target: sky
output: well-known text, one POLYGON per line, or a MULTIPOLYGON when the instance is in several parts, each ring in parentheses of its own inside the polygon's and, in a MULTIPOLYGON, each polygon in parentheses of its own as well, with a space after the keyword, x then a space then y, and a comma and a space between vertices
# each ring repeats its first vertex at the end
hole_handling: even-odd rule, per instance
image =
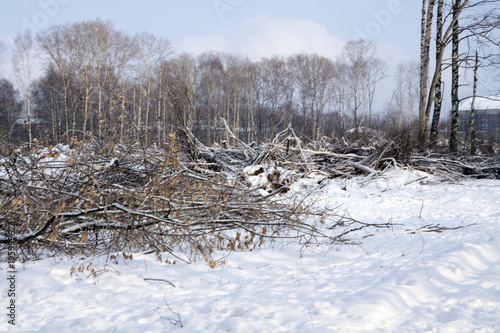
POLYGON ((380 55, 394 60, 418 58, 420 26, 420 0, 357 0, 353 1, 323 0, 314 0, 306 2, 302 0, 184 0, 101 1, 91 0, 26 0, 20 1, 0 0, 4 16, 0 23, 0 35, 3 41, 13 40, 16 34, 27 28, 37 31, 42 30, 52 25, 98 18, 111 20, 119 30, 132 34, 146 31, 170 40, 176 51, 198 52, 212 49, 239 53, 254 60, 274 54, 290 54, 303 51, 312 52, 331 57, 338 55, 343 42, 360 38, 369 39, 379 45, 380 55))
MULTIPOLYGON (((3 16, 0 22, 0 38, 10 46, 16 35, 26 29, 38 32, 52 25, 69 23, 98 18, 111 20, 117 29, 131 35, 141 32, 149 32, 169 40, 177 54, 184 52, 198 53, 211 50, 236 53, 256 61, 263 57, 275 55, 288 55, 301 52, 316 53, 333 59, 339 55, 343 44, 348 41, 362 38, 374 42, 378 48, 378 54, 393 70, 399 62, 419 59, 421 0, 355 0, 351 1, 329 0, 200 0, 122 0, 118 1, 92 0, 26 0, 20 1, 0 0, 3 16)), ((12 55, 8 51, 3 55, 1 71, 7 72, 12 55)), ((388 76, 390 82, 391 70, 388 76)))

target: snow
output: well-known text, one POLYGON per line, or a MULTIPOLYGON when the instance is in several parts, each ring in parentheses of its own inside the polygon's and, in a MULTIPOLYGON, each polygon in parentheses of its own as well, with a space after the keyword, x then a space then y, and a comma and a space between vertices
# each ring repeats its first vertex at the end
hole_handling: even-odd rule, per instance
MULTIPOLYGON (((500 200, 500 180, 462 180, 454 182, 415 170, 390 169, 376 177, 358 177, 347 180, 328 180, 319 175, 297 180, 286 195, 297 195, 314 186, 318 187, 312 197, 318 206, 334 207, 358 220, 371 223, 392 222, 393 228, 358 232, 354 237, 363 240, 362 246, 321 246, 305 248, 298 244, 285 244, 249 252, 218 253, 219 265, 213 270, 202 260, 190 265, 158 262, 154 255, 135 254, 132 260, 101 258, 46 259, 23 264, 18 263, 17 305, 17 327, 12 331, 4 313, 0 331, 40 332, 359 332, 500 332, 500 212, 497 205, 500 200), (453 229, 433 233, 432 225, 453 229)), ((6 304, 6 281, 0 282, 2 304, 6 304)))
MULTIPOLYGON (((476 97, 475 104, 475 109, 478 110, 496 110, 500 109, 500 96, 491 96, 487 97, 476 97)), ((462 101, 459 106, 459 110, 464 111, 470 111, 471 109, 472 101, 472 97, 471 97, 462 101)))

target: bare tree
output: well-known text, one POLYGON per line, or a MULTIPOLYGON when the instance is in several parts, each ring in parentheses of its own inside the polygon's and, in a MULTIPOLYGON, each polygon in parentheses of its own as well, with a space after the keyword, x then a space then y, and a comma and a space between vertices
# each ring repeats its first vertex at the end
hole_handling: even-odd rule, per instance
MULTIPOLYGON (((441 111, 442 103, 442 62, 438 69, 438 75, 436 81, 435 96, 433 117, 432 121, 431 130, 431 137, 430 139, 431 143, 435 143, 438 139, 438 131, 441 111)), ((443 12, 444 0, 438 0, 437 14, 436 23, 436 64, 440 63, 440 59, 439 59, 443 45, 442 37, 443 29, 443 12)))
POLYGON ((97 98, 97 106, 96 110, 98 121, 98 128, 97 132, 100 137, 108 130, 112 128, 111 120, 114 109, 119 103, 115 96, 120 93, 121 88, 120 83, 123 77, 127 65, 134 55, 136 50, 132 39, 123 33, 115 29, 110 21, 95 20, 88 22, 85 28, 85 32, 89 34, 90 40, 89 51, 94 53, 92 56, 92 64, 89 68, 96 84, 97 98))
MULTIPOLYGON (((101 136, 105 133, 123 127, 113 126, 115 118, 120 118, 121 112, 117 111, 118 105, 122 105, 123 101, 118 97, 122 91, 126 68, 135 52, 134 42, 131 38, 115 29, 110 21, 93 20, 84 22, 64 25, 54 26, 40 33, 37 39, 47 60, 46 74, 58 76, 62 86, 53 87, 53 93, 62 95, 62 115, 54 113, 52 117, 53 121, 57 121, 57 131, 53 130, 56 141, 58 137, 58 133, 61 129, 66 135, 65 139, 69 142, 69 134, 73 131, 79 130, 96 132, 101 136), (60 123, 64 120, 64 126, 60 123)), ((57 112, 57 108, 52 109, 57 112)))
POLYGON ((394 79, 396 87, 393 93, 389 107, 389 112, 393 114, 395 126, 397 131, 401 131, 405 122, 410 124, 413 122, 414 112, 417 106, 418 94, 419 65, 418 62, 405 62, 398 64, 393 80, 394 79))
POLYGON ((470 122, 471 136, 471 152, 470 150, 471 155, 475 155, 477 148, 477 138, 475 126, 475 116, 476 114, 475 109, 475 105, 477 93, 478 72, 480 64, 478 52, 476 49, 475 60, 474 71, 473 86, 473 90, 471 106, 471 112, 470 116, 471 118, 470 122))
MULTIPOLYGON (((163 62, 161 71, 162 79, 162 84, 160 88, 167 96, 166 104, 172 116, 171 120, 181 128, 186 128, 192 131, 197 115, 197 108, 198 70, 195 57, 188 54, 181 54, 181 55, 163 62)), ((168 116, 165 112, 164 117, 168 116)))
POLYGON ((453 17, 452 42, 452 81, 451 96, 452 104, 451 121, 450 144, 450 152, 457 152, 458 148, 458 112, 460 100, 458 95, 459 83, 459 35, 460 33, 458 20, 460 13, 461 0, 454 0, 453 7, 453 17))
POLYGON ((311 120, 310 129, 306 133, 311 135, 312 139, 316 140, 320 138, 321 130, 320 126, 322 117, 333 94, 333 85, 332 85, 334 70, 334 64, 330 59, 314 54, 310 55, 306 54, 299 54, 291 57, 291 62, 296 84, 296 90, 298 95, 298 99, 305 121, 303 132, 307 127, 307 119, 309 116, 311 120))
POLYGON ((257 139, 256 111, 256 97, 258 94, 256 83, 259 74, 258 65, 254 63, 249 63, 246 71, 245 72, 245 82, 244 84, 245 96, 247 103, 247 109, 245 126, 246 132, 246 138, 247 142, 252 142, 257 139))
POLYGON ((221 53, 210 52, 206 52, 199 55, 197 59, 200 73, 200 88, 199 86, 200 99, 204 105, 204 118, 206 130, 206 143, 210 144, 216 141, 217 137, 217 119, 222 116, 221 111, 223 107, 223 91, 225 71, 221 53))
POLYGON ((5 135, 10 134, 12 126, 18 118, 20 114, 22 108, 22 104, 19 99, 19 92, 15 89, 13 85, 8 79, 2 78, 0 81, 0 135, 5 135))
MULTIPOLYGON (((452 127, 450 133, 450 151, 455 152, 458 148, 458 104, 459 70, 460 64, 463 60, 458 52, 458 46, 461 40, 474 36, 494 44, 499 45, 492 36, 492 32, 499 27, 498 10, 497 1, 489 0, 477 0, 451 1, 451 6, 445 7, 448 3, 444 2, 444 8, 450 8, 446 13, 440 14, 440 2, 438 6, 438 33, 441 37, 438 43, 438 49, 436 53, 436 64, 430 85, 427 85, 429 67, 428 63, 429 59, 428 52, 430 41, 430 30, 432 19, 432 9, 434 5, 432 0, 426 10, 427 1, 423 0, 422 30, 421 84, 420 115, 419 129, 421 145, 425 144, 427 137, 429 114, 436 98, 436 91, 440 89, 441 82, 440 78, 441 74, 448 66, 444 66, 444 54, 447 46, 452 44, 452 56, 451 60, 452 74, 452 127), (464 24, 458 24, 463 16, 464 24), (464 36, 459 35, 464 32, 468 33, 464 36), (469 14, 467 17, 464 12, 469 14)), ((437 130, 439 118, 439 104, 437 104, 436 113, 434 117, 435 122, 433 140, 437 137, 437 130)))
MULTIPOLYGON (((226 113, 225 117, 230 123, 231 129, 236 138, 239 138, 241 121, 242 110, 244 107, 245 98, 246 72, 248 67, 249 59, 240 56, 226 55, 225 60, 226 65, 225 78, 226 113)), ((226 132, 226 142, 229 142, 229 133, 226 132)))
POLYGON ((34 61, 37 50, 37 44, 30 31, 26 29, 26 31, 18 35, 14 41, 13 64, 14 73, 18 81, 23 88, 24 92, 23 94, 26 102, 26 113, 28 125, 28 138, 30 145, 33 141, 32 134, 31 96, 30 92, 33 68, 34 66, 34 61))
POLYGON ((148 132, 150 119, 150 115, 152 107, 151 103, 152 99, 152 86, 154 79, 154 74, 158 65, 173 53, 171 45, 169 41, 162 38, 156 38, 153 34, 143 33, 136 35, 135 40, 137 44, 137 67, 139 78, 139 83, 140 87, 139 91, 140 97, 138 105, 137 128, 138 136, 141 137, 142 133, 141 129, 143 120, 142 113, 142 96, 145 99, 146 109, 144 121, 144 125, 146 130, 146 145, 148 142, 148 132))
MULTIPOLYGON (((66 134, 66 140, 69 141, 70 117, 68 107, 68 91, 70 83, 73 79, 73 67, 76 63, 75 54, 76 48, 74 44, 74 36, 68 28, 68 26, 54 26, 41 33, 36 37, 41 50, 48 58, 48 62, 47 66, 54 66, 57 70, 62 82, 62 90, 65 125, 64 130, 66 134)), ((72 127, 74 128, 74 122, 72 127)))
POLYGON ((72 25, 69 28, 73 37, 77 42, 73 44, 75 51, 75 60, 76 64, 73 79, 80 92, 81 100, 80 106, 82 115, 82 123, 81 127, 84 132, 89 133, 93 133, 94 124, 94 120, 92 108, 94 94, 96 90, 96 85, 94 80, 92 67, 94 65, 96 54, 93 49, 93 45, 95 45, 92 29, 93 24, 90 20, 86 22, 76 23, 72 25))
POLYGON ((277 113, 286 105, 288 92, 291 88, 292 83, 290 79, 289 71, 286 58, 279 56, 273 56, 273 57, 261 59, 258 65, 259 71, 259 75, 258 79, 260 83, 259 88, 260 86, 261 107, 267 111, 267 122, 265 126, 265 133, 266 137, 270 137, 274 131, 277 123, 283 121, 283 117, 277 113))
POLYGON ((370 128, 372 124, 373 106, 375 98, 377 85, 385 76, 386 66, 385 62, 379 58, 374 57, 369 60, 368 73, 367 81, 368 101, 367 105, 368 109, 368 125, 370 128))
POLYGON ((428 82, 430 55, 430 48, 433 13, 435 2, 435 0, 423 0, 422 3, 421 32, 421 44, 420 67, 420 91, 419 114, 419 129, 421 145, 424 145, 426 140, 427 140, 428 128, 429 113, 427 101, 428 97, 428 82))
POLYGON ((336 90, 338 94, 342 94, 342 101, 347 106, 347 110, 352 116, 352 121, 355 129, 357 130, 367 117, 370 123, 371 112, 377 84, 385 76, 385 63, 377 57, 377 49, 375 44, 364 40, 348 42, 343 49, 342 56, 337 59, 335 73, 335 78, 336 90))
MULTIPOLYGON (((452 11, 455 22, 453 26, 452 43, 452 107, 450 141, 450 152, 457 152, 458 148, 458 135, 459 121, 458 110, 460 100, 458 94, 458 90, 462 82, 459 81, 459 71, 461 66, 472 68, 474 74, 472 94, 472 108, 475 108, 474 104, 477 93, 477 84, 479 67, 482 65, 479 59, 478 49, 482 49, 487 55, 481 57, 485 60, 494 57, 495 54, 499 54, 498 49, 500 45, 500 40, 498 36, 500 25, 500 14, 498 5, 498 1, 470 1, 467 6, 463 7, 464 14, 460 17, 460 25, 457 16, 460 15, 461 1, 454 0, 452 11), (459 43, 473 38, 476 51, 475 57, 459 54, 459 43), (470 61, 474 65, 467 65, 470 61), (489 52, 485 50, 494 49, 489 52)), ((471 153, 474 154, 477 148, 476 135, 473 118, 471 120, 471 153)))
POLYGON ((5 43, 1 41, 0 42, 0 68, 2 65, 3 58, 6 48, 5 43))

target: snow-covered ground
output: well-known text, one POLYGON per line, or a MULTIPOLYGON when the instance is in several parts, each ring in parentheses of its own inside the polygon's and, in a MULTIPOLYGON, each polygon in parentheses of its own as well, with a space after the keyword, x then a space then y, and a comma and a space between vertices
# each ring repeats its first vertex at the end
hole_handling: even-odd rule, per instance
MULTIPOLYGON (((225 263, 213 270, 202 260, 192 265, 159 263, 153 255, 135 255, 132 260, 112 262, 102 258, 94 259, 89 270, 71 272, 72 267, 89 264, 88 260, 65 260, 47 259, 18 266, 16 327, 12 330, 5 313, 0 324, 0 331, 39 332, 348 332, 500 332, 500 180, 466 180, 451 182, 421 172, 393 169, 374 179, 360 177, 348 180, 333 180, 323 183, 316 195, 316 205, 324 205, 347 211, 352 218, 371 223, 393 222, 393 228, 360 232, 356 237, 364 238, 362 246, 316 247, 302 251, 300 245, 293 244, 249 252, 219 253, 225 263), (436 233, 430 226, 437 225, 447 228, 460 228, 436 233), (93 266, 98 277, 89 277, 93 266)), ((7 305, 6 267, 2 264, 3 274, 0 284, 4 312, 7 305)), ((291 187, 300 191, 300 182, 291 187)))

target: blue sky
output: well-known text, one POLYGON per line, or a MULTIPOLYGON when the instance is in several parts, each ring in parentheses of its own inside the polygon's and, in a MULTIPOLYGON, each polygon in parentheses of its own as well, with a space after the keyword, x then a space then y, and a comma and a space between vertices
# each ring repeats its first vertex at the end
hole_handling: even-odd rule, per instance
MULTIPOLYGON (((130 34, 147 31, 170 40, 176 53, 187 52, 197 53, 209 50, 234 52, 255 60, 276 54, 287 55, 299 52, 317 53, 333 59, 338 55, 344 42, 360 38, 368 39, 377 44, 380 56, 393 70, 399 61, 418 60, 419 54, 421 0, 355 0, 351 1, 329 0, 173 0, 122 0, 118 1, 94 0, 0 0, 3 16, 0 22, 0 38, 8 43, 14 39, 16 34, 27 28, 37 31, 42 30, 52 25, 98 18, 112 20, 117 29, 130 34)), ((388 86, 379 98, 379 103, 391 97, 390 73, 384 84, 388 86)), ((7 51, 2 60, 4 74, 12 56, 7 51)))
POLYGON ((389 60, 418 59, 420 24, 420 0, 357 0, 353 1, 323 0, 267 0, 141 0, 101 1, 91 0, 25 0, 21 1, 1 0, 3 17, 0 23, 0 38, 8 41, 25 28, 40 30, 52 25, 97 18, 113 20, 117 29, 131 34, 146 31, 169 39, 177 52, 186 51, 197 53, 209 49, 236 52, 254 59, 273 54, 288 54, 302 51, 315 52, 332 57, 336 56, 343 42, 361 37, 370 39, 379 45, 379 55, 389 60))

